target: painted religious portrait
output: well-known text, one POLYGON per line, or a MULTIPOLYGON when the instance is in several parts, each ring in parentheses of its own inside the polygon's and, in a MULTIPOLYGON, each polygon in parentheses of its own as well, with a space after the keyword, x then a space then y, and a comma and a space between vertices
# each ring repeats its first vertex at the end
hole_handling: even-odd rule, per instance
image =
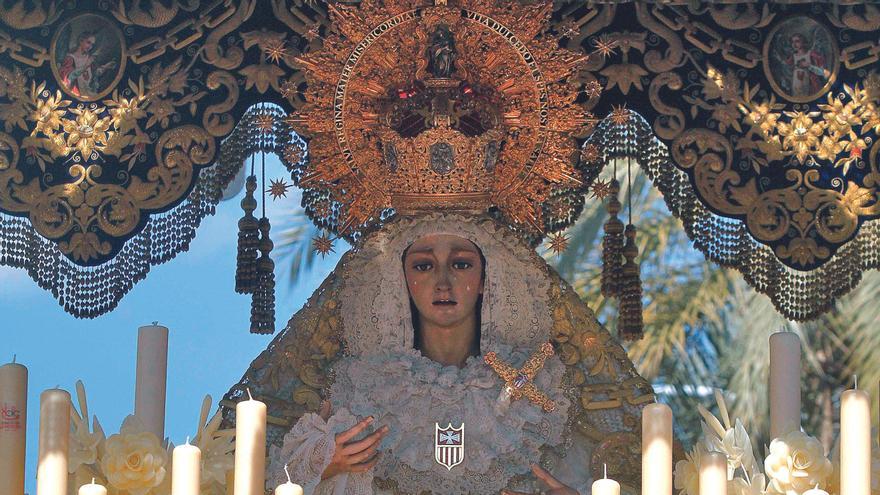
POLYGON ((764 46, 764 68, 766 76, 776 93, 793 102, 806 102, 814 100, 827 92, 835 80, 839 64, 839 56, 836 42, 827 27, 806 16, 796 16, 783 21, 770 32, 764 46))
POLYGON ((52 43, 52 66, 53 72, 61 88, 68 94, 82 101, 94 101, 109 93, 117 84, 124 70, 125 58, 124 40, 121 32, 110 20, 96 14, 83 14, 70 19, 58 31, 52 43))

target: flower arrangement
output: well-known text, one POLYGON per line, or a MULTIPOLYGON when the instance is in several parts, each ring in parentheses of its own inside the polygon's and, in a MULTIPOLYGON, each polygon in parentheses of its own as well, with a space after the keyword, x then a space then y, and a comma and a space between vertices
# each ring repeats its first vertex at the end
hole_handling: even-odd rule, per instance
MULTIPOLYGON (((124 421, 118 433, 107 437, 97 418, 93 416, 91 428, 85 390, 82 381, 77 381, 76 388, 79 410, 71 408, 71 428, 68 469, 72 481, 69 485, 72 495, 82 485, 93 480, 106 486, 110 495, 168 495, 171 491, 171 462, 174 445, 166 440, 162 441, 153 432, 147 432, 137 417, 130 415, 124 421)), ((201 495, 225 495, 227 475, 234 467, 234 430, 219 430, 222 417, 217 413, 208 421, 212 400, 210 396, 206 396, 202 404, 198 430, 192 442, 201 450, 201 495)))
MULTIPOLYGON (((699 495, 699 475, 702 456, 709 452, 719 452, 725 454, 728 460, 728 495, 801 495, 808 490, 819 487, 832 495, 840 495, 838 473, 839 455, 833 455, 834 462, 828 459, 821 444, 817 439, 797 430, 771 441, 763 465, 756 460, 750 436, 739 419, 732 422, 723 396, 716 390, 715 397, 719 410, 720 420, 700 405, 699 412, 703 418, 702 425, 703 437, 686 455, 686 459, 676 463, 674 473, 674 486, 678 495, 699 495)), ((872 495, 880 495, 880 455, 874 446, 872 469, 872 495)))

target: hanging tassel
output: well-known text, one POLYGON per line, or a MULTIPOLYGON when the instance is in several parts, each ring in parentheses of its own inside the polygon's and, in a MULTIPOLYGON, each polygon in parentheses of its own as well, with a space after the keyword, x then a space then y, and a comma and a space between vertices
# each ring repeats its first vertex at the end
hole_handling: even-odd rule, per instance
POLYGON ((603 263, 601 278, 601 293, 608 299, 619 295, 623 257, 624 235, 624 226, 618 216, 622 206, 618 198, 620 190, 620 183, 614 178, 610 184, 609 201, 607 207, 609 218, 604 226, 603 249, 602 255, 603 263))
POLYGON ((260 256, 256 263, 257 275, 257 284, 253 293, 251 311, 251 333, 264 334, 274 334, 275 312, 275 292, 274 263, 270 256, 274 245, 270 237, 270 223, 268 217, 264 217, 259 220, 259 229, 260 235, 259 246, 260 256))
POLYGON ((238 236, 237 263, 235 279, 235 291, 242 294, 253 293, 257 282, 257 250, 259 242, 259 224, 253 213, 257 207, 257 202, 254 195, 257 185, 256 175, 252 175, 247 178, 246 185, 246 194, 241 202, 241 206, 245 213, 238 223, 239 231, 238 236))
POLYGON ((640 277, 640 265, 634 260, 638 255, 638 249, 635 243, 636 227, 632 224, 628 224, 625 229, 626 244, 622 251, 626 261, 622 268, 622 278, 620 287, 619 328, 619 337, 628 340, 640 340, 643 336, 642 299, 642 287, 640 277))

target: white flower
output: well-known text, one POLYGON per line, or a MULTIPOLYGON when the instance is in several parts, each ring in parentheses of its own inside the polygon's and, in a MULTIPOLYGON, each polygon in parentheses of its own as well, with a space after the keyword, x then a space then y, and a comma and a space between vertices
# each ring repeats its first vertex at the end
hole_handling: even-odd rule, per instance
POLYGON ((222 417, 218 411, 209 422, 196 440, 197 445, 201 451, 201 461, 202 481, 203 485, 215 482, 225 486, 226 482, 226 473, 234 468, 234 430, 218 430, 222 417))
POLYGON ((152 489, 160 485, 165 478, 166 472, 165 467, 168 457, 166 450, 162 448, 159 439, 152 433, 143 431, 142 427, 133 416, 129 416, 124 422, 119 434, 115 434, 108 438, 105 444, 105 452, 101 461, 101 466, 108 481, 114 488, 128 492, 133 495, 144 495, 152 489))
POLYGON ((728 481, 728 495, 766 495, 766 480, 763 474, 758 474, 753 476, 750 483, 742 478, 736 478, 728 481))
POLYGON ((728 462, 729 478, 731 473, 741 467, 750 473, 754 472, 756 467, 756 461, 749 436, 740 420, 736 418, 735 427, 727 430, 722 441, 722 451, 728 456, 728 462))
POLYGON ((675 466, 674 473, 674 487, 678 490, 679 495, 699 495, 699 472, 702 455, 706 454, 706 450, 703 445, 698 443, 691 452, 686 454, 686 460, 678 461, 675 466))
POLYGON ((82 466, 88 466, 96 463, 98 459, 98 454, 100 443, 105 440, 104 433, 99 424, 97 418, 94 418, 94 432, 90 432, 86 421, 73 422, 70 435, 68 469, 69 473, 74 473, 82 466))
POLYGON ((728 478, 732 479, 736 470, 742 468, 749 476, 757 471, 757 464, 748 433, 739 418, 732 424, 724 398, 720 390, 715 390, 715 396, 721 417, 721 421, 700 404, 698 410, 704 420, 701 425, 703 433, 703 441, 708 451, 726 454, 728 461, 728 478))
POLYGON ((799 495, 803 492, 818 485, 824 487, 833 470, 831 462, 825 457, 823 446, 816 439, 799 431, 794 431, 772 441, 769 450, 769 454, 765 461, 765 471, 770 480, 768 490, 769 494, 799 495))
POLYGON ((71 428, 69 445, 68 472, 74 475, 82 466, 90 466, 97 463, 99 454, 102 449, 102 442, 106 439, 97 417, 93 417, 93 428, 89 429, 89 418, 85 388, 82 381, 76 381, 76 389, 80 412, 75 407, 71 407, 71 428))

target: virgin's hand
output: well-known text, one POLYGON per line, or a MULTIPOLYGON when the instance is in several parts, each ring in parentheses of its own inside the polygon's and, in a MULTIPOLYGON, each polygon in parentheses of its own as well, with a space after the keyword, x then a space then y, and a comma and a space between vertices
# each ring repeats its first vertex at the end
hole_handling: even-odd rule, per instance
MULTIPOLYGON (((352 441, 358 436, 373 422, 372 415, 362 420, 349 429, 336 435, 334 452, 330 463, 322 474, 322 480, 346 472, 354 473, 367 471, 373 468, 377 462, 380 454, 376 452, 382 440, 389 430, 388 426, 384 426, 361 440, 352 441)), ((327 414, 329 418, 329 406, 322 406, 321 417, 327 414)))
MULTIPOLYGON (((548 488, 546 491, 540 492, 547 495, 579 495, 579 492, 564 484, 558 480, 547 471, 537 465, 532 464, 531 468, 536 477, 542 481, 548 488)), ((531 495, 521 492, 513 491, 504 489, 501 493, 503 495, 531 495)))

